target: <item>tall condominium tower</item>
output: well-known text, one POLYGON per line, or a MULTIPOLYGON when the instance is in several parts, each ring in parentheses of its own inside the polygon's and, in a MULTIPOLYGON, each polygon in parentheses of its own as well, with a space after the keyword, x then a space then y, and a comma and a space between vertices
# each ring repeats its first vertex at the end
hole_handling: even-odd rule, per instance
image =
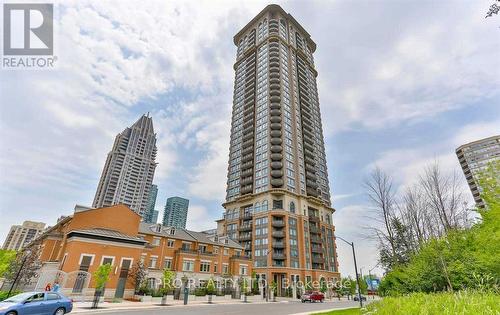
POLYGON ((155 160, 157 152, 156 141, 156 135, 154 132, 152 118, 144 114, 139 120, 116 136, 113 147, 110 153, 108 154, 93 203, 94 208, 104 207, 122 203, 127 205, 134 211, 143 217, 148 206, 149 195, 153 179, 156 166, 155 160))
POLYGON ((158 190, 158 189, 157 185, 153 184, 151 187, 148 199, 148 203, 147 207, 146 212, 143 218, 143 221, 147 223, 156 223, 157 221, 157 213, 156 215, 156 219, 154 218, 155 214, 155 208, 158 190))
POLYGON ((307 31, 278 5, 269 5, 235 35, 234 42, 237 48, 230 145, 230 150, 224 219, 218 221, 218 230, 225 232, 244 246, 246 255, 252 258, 257 272, 263 278, 270 277, 278 283, 289 281, 339 277, 332 215, 334 211, 331 205, 323 135, 316 79, 318 73, 315 68, 313 56, 316 46, 307 31))
POLYGON ((482 170, 486 168, 490 162, 496 161, 500 161, 500 135, 494 136, 479 140, 463 145, 456 149, 456 153, 463 171, 476 203, 478 207, 484 208, 485 206, 484 201, 480 198, 481 188, 478 182, 478 176, 482 170))
POLYGON ((46 224, 45 223, 29 221, 24 221, 22 225, 13 225, 10 230, 4 243, 3 248, 5 250, 13 250, 17 251, 21 249, 30 242, 43 232, 46 224))
POLYGON ((165 226, 173 227, 177 227, 185 229, 186 227, 187 214, 188 212, 189 200, 184 198, 178 197, 171 197, 168 198, 164 209, 163 224, 165 226))

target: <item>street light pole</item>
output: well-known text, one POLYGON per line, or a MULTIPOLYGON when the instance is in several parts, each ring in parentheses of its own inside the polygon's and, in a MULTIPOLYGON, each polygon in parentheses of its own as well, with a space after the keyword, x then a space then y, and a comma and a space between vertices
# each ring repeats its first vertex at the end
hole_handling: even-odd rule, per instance
POLYGON ((362 300, 360 283, 357 266, 354 244, 353 242, 349 242, 342 238, 338 236, 335 236, 335 238, 339 238, 340 239, 352 247, 353 256, 354 262, 356 279, 358 290, 358 296, 361 308, 363 307, 363 303, 362 300))
POLYGON ((265 282, 266 286, 266 302, 270 301, 269 300, 269 265, 268 267, 267 265, 269 261, 269 257, 270 251, 268 248, 266 255, 266 265, 268 268, 266 268, 266 278, 265 282))

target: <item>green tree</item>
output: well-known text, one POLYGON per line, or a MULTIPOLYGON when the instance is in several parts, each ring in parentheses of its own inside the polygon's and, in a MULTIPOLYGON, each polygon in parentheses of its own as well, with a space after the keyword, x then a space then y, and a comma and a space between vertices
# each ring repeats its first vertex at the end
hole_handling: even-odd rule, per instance
POLYGON ((163 295, 167 294, 172 290, 174 285, 173 283, 175 279, 176 275, 175 272, 171 271, 169 268, 165 268, 162 272, 162 283, 163 281, 162 289, 162 293, 163 295))
POLYGON ((210 295, 216 294, 216 289, 215 282, 213 278, 210 278, 207 283, 206 288, 206 292, 209 296, 210 295))
POLYGON ((100 297, 104 292, 104 291, 106 284, 109 280, 112 269, 112 268, 111 264, 106 264, 98 267, 98 269, 93 273, 93 277, 95 282, 95 296, 93 301, 92 308, 94 309, 98 308, 99 301, 100 297))
POLYGON ((252 271, 251 280, 252 278, 252 293, 255 294, 259 294, 260 292, 259 288, 259 284, 257 280, 257 275, 255 271, 252 271))
POLYGON ((147 271, 143 263, 139 261, 134 264, 134 265, 130 270, 128 274, 128 279, 130 283, 134 286, 135 292, 137 295, 146 280, 147 275, 147 271))
POLYGON ((406 265, 399 265, 387 274, 382 280, 379 290, 382 295, 395 295, 416 292, 432 292, 450 290, 475 289, 499 292, 498 279, 500 279, 500 235, 500 175, 500 161, 490 165, 484 173, 480 175, 480 185, 483 191, 481 196, 487 205, 487 209, 477 209, 482 219, 470 228, 454 229, 448 231, 443 237, 430 239, 420 247, 418 251, 411 255, 409 261, 406 265))
POLYGON ((327 284, 325 279, 323 278, 321 278, 320 281, 320 292, 325 293, 327 292, 327 284))
POLYGON ((0 279, 4 274, 9 268, 9 267, 15 258, 16 256, 16 252, 11 250, 0 250, 0 279))
POLYGON ((14 290, 18 285, 22 285, 21 286, 30 284, 33 279, 37 276, 37 273, 41 265, 39 258, 41 245, 38 243, 32 244, 27 248, 23 250, 16 253, 14 258, 10 260, 10 264, 4 272, 3 277, 8 281, 14 281, 18 275, 14 290))
POLYGON ((98 267, 98 269, 93 273, 93 277, 95 282, 95 286, 96 290, 104 290, 106 284, 109 280, 112 269, 112 268, 111 264, 106 264, 98 267))

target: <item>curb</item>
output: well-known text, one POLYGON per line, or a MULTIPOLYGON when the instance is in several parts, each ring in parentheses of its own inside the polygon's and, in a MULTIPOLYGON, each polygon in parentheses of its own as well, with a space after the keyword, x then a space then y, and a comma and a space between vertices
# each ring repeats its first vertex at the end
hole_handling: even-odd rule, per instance
POLYGON ((121 311, 128 310, 153 309, 165 309, 183 307, 209 306, 220 305, 250 304, 257 304, 280 303, 289 303, 289 301, 268 302, 262 301, 250 302, 236 301, 234 302, 216 303, 208 304, 207 302, 203 303, 188 303, 187 305, 181 304, 168 304, 164 306, 156 304, 154 305, 145 305, 114 307, 110 307, 94 309, 83 309, 74 307, 72 313, 76 314, 79 313, 101 313, 121 311))

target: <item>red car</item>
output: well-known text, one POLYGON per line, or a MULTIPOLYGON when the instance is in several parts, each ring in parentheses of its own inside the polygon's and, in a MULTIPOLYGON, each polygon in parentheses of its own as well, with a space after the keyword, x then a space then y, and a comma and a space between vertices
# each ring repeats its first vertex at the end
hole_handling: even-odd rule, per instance
POLYGON ((324 302, 324 298, 325 300, 323 293, 316 291, 312 291, 314 292, 307 292, 302 295, 301 298, 302 303, 303 303, 307 302, 305 301, 312 302, 320 301, 321 303, 324 302))

